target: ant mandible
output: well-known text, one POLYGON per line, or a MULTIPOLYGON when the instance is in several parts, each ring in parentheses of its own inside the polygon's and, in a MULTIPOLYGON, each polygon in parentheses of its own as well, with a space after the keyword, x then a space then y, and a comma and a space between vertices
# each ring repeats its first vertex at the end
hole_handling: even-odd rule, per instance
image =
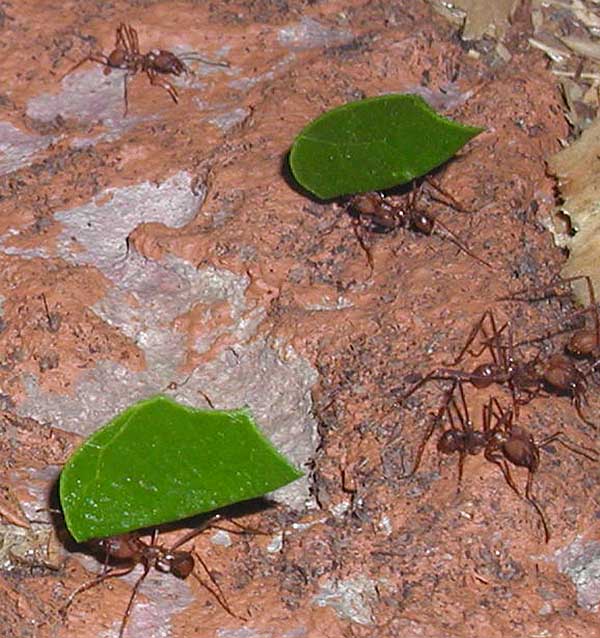
MULTIPOLYGON (((128 112, 128 79, 140 72, 146 73, 151 85, 161 87, 166 90, 173 102, 178 103, 178 93, 174 85, 165 79, 161 79, 159 75, 172 75, 178 77, 183 74, 190 74, 190 70, 180 57, 169 51, 160 49, 154 49, 144 54, 140 53, 138 33, 131 25, 121 23, 116 30, 115 48, 107 55, 102 53, 89 55, 82 59, 64 74, 61 79, 68 75, 88 61, 96 62, 104 66, 104 74, 109 75, 113 69, 121 69, 126 71, 124 78, 124 117, 128 112)), ((229 67, 228 62, 214 62, 193 54, 185 57, 196 59, 206 64, 229 67)))
POLYGON ((512 410, 503 410, 498 400, 493 396, 482 408, 482 428, 476 431, 470 416, 462 382, 455 379, 440 408, 428 427, 420 443, 412 470, 399 478, 411 478, 419 468, 425 448, 434 432, 446 416, 449 427, 443 431, 438 440, 437 446, 438 452, 445 454, 459 453, 457 492, 461 489, 464 464, 467 454, 476 455, 483 452, 485 459, 499 467, 507 483, 518 496, 528 501, 534 508, 540 517, 544 533, 545 543, 551 539, 546 517, 532 492, 534 474, 538 471, 540 460, 539 450, 552 443, 558 443, 574 453, 581 455, 594 462, 598 462, 598 453, 590 448, 575 445, 566 437, 562 431, 558 431, 536 443, 532 435, 525 429, 514 424, 514 414, 512 410), (524 497, 520 492, 512 476, 510 465, 527 469, 528 473, 524 497), (460 395, 460 405, 455 398, 457 387, 460 395))
POLYGON ((493 384, 508 385, 513 401, 513 413, 518 417, 520 405, 525 404, 545 391, 549 393, 569 396, 581 421, 595 428, 596 424, 588 419, 583 412, 582 406, 588 404, 586 375, 573 364, 565 355, 553 354, 544 361, 540 361, 540 354, 528 361, 518 360, 515 354, 511 323, 507 322, 499 327, 493 312, 488 309, 475 324, 458 356, 445 367, 436 368, 421 378, 407 391, 400 398, 400 405, 416 391, 427 383, 436 380, 457 380, 470 384, 479 389, 487 388, 493 384), (486 350, 489 354, 492 360, 478 365, 470 372, 452 367, 459 364, 467 354, 476 358, 482 355, 486 350), (479 350, 471 348, 479 335, 483 336, 479 350))
POLYGON ((487 267, 492 268, 490 264, 471 251, 459 238, 456 234, 436 217, 419 207, 418 203, 424 192, 425 185, 435 192, 432 198, 460 212, 466 212, 455 199, 431 180, 426 180, 418 186, 414 186, 408 195, 404 197, 385 195, 376 191, 355 195, 348 200, 347 209, 357 222, 354 226, 356 236, 367 257, 372 272, 373 269, 373 259, 371 251, 358 229, 361 220, 368 220, 369 228, 377 232, 387 233, 399 228, 406 228, 428 236, 435 232, 436 226, 443 229, 445 235, 463 252, 487 267))
MULTIPOLYGON (((185 579, 192 575, 202 587, 208 590, 226 612, 237 619, 248 620, 234 613, 229 606, 221 588, 210 571, 206 563, 195 549, 187 551, 180 548, 209 528, 226 529, 214 524, 223 517, 217 514, 204 521, 202 525, 192 530, 168 548, 158 543, 158 530, 152 531, 150 543, 142 541, 143 532, 132 532, 113 537, 99 539, 87 542, 91 549, 104 557, 103 572, 92 580, 81 585, 71 593, 61 611, 64 617, 75 598, 80 594, 95 587, 108 579, 126 575, 133 571, 140 563, 143 567, 143 572, 134 585, 124 614, 119 633, 119 638, 123 638, 133 607, 135 599, 143 582, 152 568, 164 573, 170 573, 180 579, 185 579), (212 583, 212 587, 194 571, 197 560, 212 583), (112 562, 118 566, 109 566, 112 562)), ((232 524, 246 532, 251 530, 231 520, 232 524)), ((231 530, 226 530, 235 533, 244 533, 231 530)))

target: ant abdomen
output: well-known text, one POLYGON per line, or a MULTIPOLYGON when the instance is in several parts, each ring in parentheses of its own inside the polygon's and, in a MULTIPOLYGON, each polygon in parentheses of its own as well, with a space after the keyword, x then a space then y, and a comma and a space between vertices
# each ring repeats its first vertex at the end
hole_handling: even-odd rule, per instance
POLYGON ((584 357, 593 352, 598 347, 596 334, 592 331, 588 330, 583 330, 574 334, 566 345, 566 349, 569 354, 579 357, 584 357))
POLYGON ((107 57, 107 65, 104 69, 104 74, 107 75, 111 72, 111 68, 117 68, 126 69, 130 62, 128 53, 124 50, 119 48, 115 48, 107 57))
POLYGON ((510 435, 504 442, 502 446, 502 451, 506 459, 517 467, 523 467, 533 472, 537 470, 539 463, 539 452, 532 436, 527 432, 521 428, 513 425, 511 431, 510 435))
POLYGON ((140 542, 138 536, 130 533, 119 536, 105 538, 89 542, 90 545, 99 549, 110 558, 117 561, 127 561, 138 555, 140 551, 140 542))
POLYGON ((194 559, 190 552, 176 552, 168 556, 169 560, 169 569, 164 571, 169 571, 176 577, 180 579, 185 579, 193 572, 195 565, 194 559))
POLYGON ((355 213, 369 218, 373 224, 385 231, 393 230, 398 224, 395 207, 389 204, 381 194, 377 192, 369 192, 352 197, 350 201, 350 207, 355 213))
POLYGON ((572 362, 562 355, 556 354, 550 357, 544 370, 543 376, 547 384, 560 391, 568 393, 580 391, 581 381, 581 372, 574 366, 572 362))

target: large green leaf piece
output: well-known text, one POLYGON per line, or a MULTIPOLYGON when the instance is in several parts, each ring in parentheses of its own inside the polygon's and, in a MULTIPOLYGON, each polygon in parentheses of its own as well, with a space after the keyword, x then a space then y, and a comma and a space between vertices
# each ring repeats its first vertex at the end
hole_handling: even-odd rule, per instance
POLYGON ((339 196, 386 189, 403 184, 426 174, 449 159, 465 144, 484 129, 463 125, 437 114, 420 96, 409 94, 394 94, 381 96, 350 103, 326 112, 306 126, 294 141, 289 158, 292 173, 300 185, 321 199, 331 199, 339 196))
POLYGON ((302 476, 272 445, 257 428, 250 413, 245 410, 220 411, 192 409, 159 395, 131 406, 89 437, 67 462, 60 476, 60 499, 67 527, 77 542, 115 535, 145 527, 150 527, 206 512, 241 501, 261 496, 302 476))

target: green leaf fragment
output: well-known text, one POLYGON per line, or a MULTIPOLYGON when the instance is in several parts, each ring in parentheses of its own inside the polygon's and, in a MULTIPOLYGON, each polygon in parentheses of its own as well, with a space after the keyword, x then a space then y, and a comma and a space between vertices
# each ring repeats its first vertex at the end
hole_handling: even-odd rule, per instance
POLYGON ((327 112, 314 120, 302 130, 292 145, 289 160, 292 173, 300 185, 323 200, 346 195, 391 188, 411 181, 426 174, 449 159, 465 144, 485 129, 463 125, 438 115, 420 96, 409 94, 398 94, 375 97, 344 105, 327 112))
POLYGON ((287 461, 258 430, 250 413, 245 410, 218 411, 194 409, 180 405, 165 396, 156 396, 130 407, 88 438, 64 466, 60 479, 60 499, 67 527, 76 541, 82 542, 174 521, 263 495, 299 478, 302 474, 287 461))

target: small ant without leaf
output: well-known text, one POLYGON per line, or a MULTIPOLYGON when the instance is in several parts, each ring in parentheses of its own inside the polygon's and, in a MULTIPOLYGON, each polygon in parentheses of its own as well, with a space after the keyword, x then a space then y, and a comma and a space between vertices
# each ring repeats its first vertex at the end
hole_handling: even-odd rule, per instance
POLYGON ((355 195, 348 200, 347 209, 356 221, 355 227, 355 233, 360 244, 367 256, 372 271, 373 269, 373 258, 370 250, 359 231, 358 227, 362 221, 367 221, 369 230, 386 233, 401 228, 407 228, 428 236, 432 234, 437 226, 443 229, 444 233, 461 251, 488 267, 493 268, 490 264, 473 253, 465 244, 461 242, 457 235, 430 213, 419 207, 418 202, 422 197, 426 183, 434 193, 433 199, 460 212, 466 212, 453 197, 431 181, 427 180, 420 185, 412 188, 409 194, 405 196, 385 195, 379 192, 371 192, 355 195))
POLYGON ((448 366, 458 365, 467 354, 477 358, 487 351, 492 360, 476 366, 471 372, 450 367, 436 368, 417 381, 400 399, 401 404, 417 390, 432 380, 452 380, 470 384, 479 389, 487 388, 493 384, 508 385, 513 399, 513 412, 517 418, 520 406, 545 392, 552 394, 569 396, 581 420, 596 429, 596 425, 583 414, 582 405, 588 405, 586 375, 574 365, 570 359, 560 354, 555 354, 542 361, 539 353, 532 360, 524 361, 516 359, 511 322, 506 322, 499 328, 493 312, 488 309, 474 325, 460 353, 448 366), (470 348, 479 335, 483 336, 479 350, 470 348))
MULTIPOLYGON (((534 343, 567 332, 574 332, 564 347, 567 354, 575 358, 584 359, 593 359, 592 370, 600 366, 600 315, 593 284, 590 277, 586 275, 579 275, 563 279, 560 283, 564 284, 584 280, 587 288, 590 304, 586 307, 574 313, 574 316, 591 313, 593 317, 593 327, 579 329, 567 328, 542 337, 521 342, 523 344, 534 343)), ((500 299, 517 301, 521 300, 519 292, 500 299)), ((531 298, 526 298, 527 301, 534 301, 548 299, 548 294, 531 298)))
MULTIPOLYGON (((113 537, 105 538, 87 542, 89 546, 104 557, 103 571, 99 576, 75 589, 69 596, 60 612, 65 616, 76 597, 108 579, 126 575, 133 571, 139 563, 143 566, 143 572, 134 585, 127 607, 124 613, 118 637, 123 638, 135 599, 143 582, 152 568, 164 573, 170 573, 180 579, 185 579, 192 575, 200 584, 212 594, 219 604, 229 615, 242 620, 248 620, 234 613, 229 606, 221 589, 202 557, 195 550, 187 551, 180 548, 209 528, 224 529, 214 524, 223 518, 217 514, 204 521, 202 525, 192 530, 168 548, 158 543, 158 530, 153 530, 149 543, 142 540, 143 532, 132 532, 113 537), (212 583, 212 586, 205 582, 194 570, 196 560, 200 564, 212 583), (111 562, 117 566, 110 566, 111 562)), ((233 533, 264 533, 241 525, 232 520, 228 521, 243 531, 227 529, 233 533)))
POLYGON ((418 448, 415 462, 411 471, 399 478, 409 478, 414 475, 420 465, 425 448, 433 433, 446 416, 449 427, 442 432, 437 444, 438 451, 444 454, 459 453, 457 492, 461 486, 466 455, 476 455, 483 452, 485 459, 499 467, 507 483, 520 498, 523 496, 517 487, 511 474, 510 465, 527 469, 528 474, 524 497, 534 508, 540 517, 544 531, 545 542, 549 542, 550 534, 545 516, 539 504, 532 494, 533 478, 539 467, 540 458, 539 450, 552 443, 559 443, 572 452, 595 462, 599 460, 597 452, 587 447, 574 445, 562 431, 558 431, 537 443, 529 432, 523 428, 514 424, 514 414, 512 410, 503 410, 496 398, 492 397, 482 409, 482 427, 479 431, 475 429, 471 420, 462 382, 455 379, 436 415, 429 425, 418 448), (460 405, 456 402, 455 395, 458 387, 460 398, 460 405), (459 423, 455 422, 454 415, 459 423))
POLYGON ((204 59, 196 54, 189 54, 178 56, 168 50, 154 49, 144 54, 140 53, 138 34, 132 26, 121 23, 116 30, 116 40, 114 49, 107 55, 101 53, 89 55, 81 60, 63 75, 61 79, 68 75, 88 61, 96 62, 104 66, 104 74, 109 75, 113 69, 121 69, 126 71, 124 78, 124 117, 128 111, 128 78, 140 72, 146 73, 151 85, 161 87, 166 90, 174 102, 178 104, 178 93, 174 85, 165 79, 161 79, 159 75, 172 75, 178 77, 183 74, 191 73, 189 67, 183 62, 183 58, 198 60, 206 64, 226 67, 230 65, 226 62, 216 62, 204 59))

